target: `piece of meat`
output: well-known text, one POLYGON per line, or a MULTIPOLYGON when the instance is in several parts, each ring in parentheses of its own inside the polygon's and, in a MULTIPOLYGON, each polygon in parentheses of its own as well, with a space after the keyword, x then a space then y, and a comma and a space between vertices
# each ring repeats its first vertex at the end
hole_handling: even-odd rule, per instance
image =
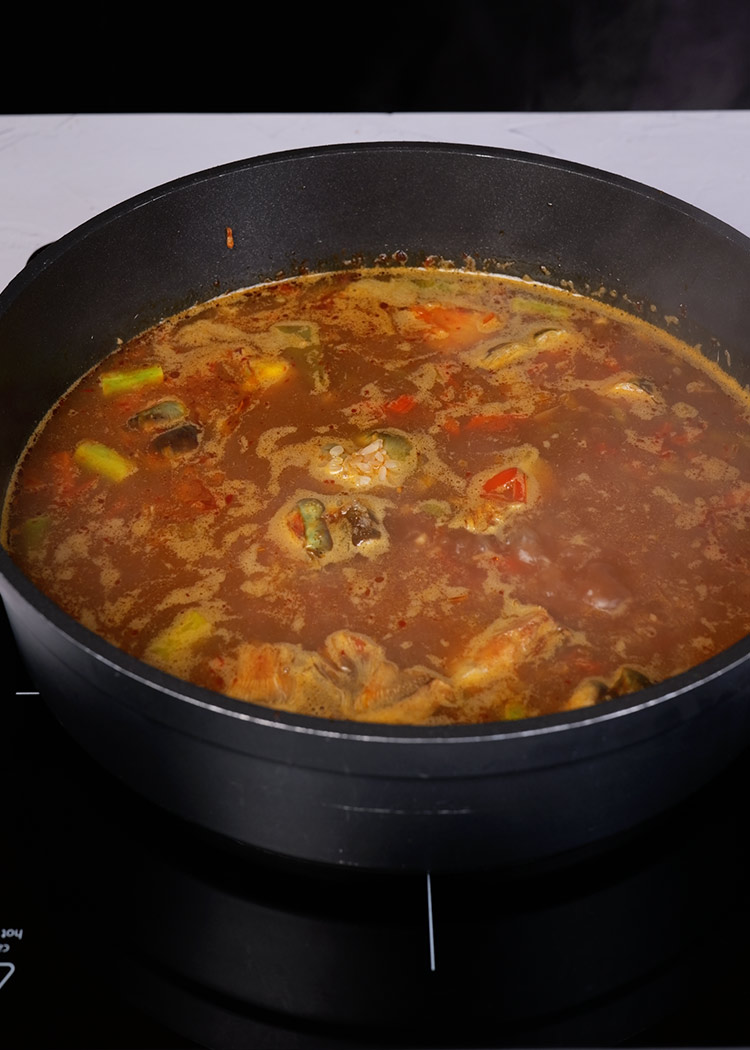
POLYGON ((320 655, 289 643, 247 643, 239 648, 234 676, 225 688, 225 692, 234 698, 273 706, 291 712, 343 718, 342 711, 347 702, 346 692, 330 673, 330 669, 320 655))
POLYGON ((345 629, 329 635, 324 645, 323 653, 339 674, 345 676, 350 697, 350 706, 347 717, 361 720, 404 724, 422 721, 434 716, 440 707, 450 707, 456 698, 449 684, 429 668, 411 667, 403 670, 387 659, 384 649, 366 636, 345 629))
POLYGON ((520 666, 526 661, 543 653, 550 654, 562 640, 562 631, 547 611, 541 607, 535 607, 511 619, 505 618, 497 620, 473 640, 462 654, 449 668, 452 685, 458 690, 467 694, 478 692, 516 674, 520 666))

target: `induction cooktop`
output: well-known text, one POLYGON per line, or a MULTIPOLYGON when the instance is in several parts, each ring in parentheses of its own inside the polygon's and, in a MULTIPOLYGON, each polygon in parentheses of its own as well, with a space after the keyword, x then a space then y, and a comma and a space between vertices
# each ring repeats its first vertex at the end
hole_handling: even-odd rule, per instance
POLYGON ((81 751, 50 713, 18 658, 4 617, 5 688, 0 709, 2 792, 0 818, 0 1044, 15 1048, 264 1048, 383 1047, 744 1046, 750 1044, 750 1014, 745 1008, 750 972, 750 754, 745 754, 716 781, 656 823, 590 850, 521 869, 474 871, 466 874, 366 872, 291 861, 215 837, 181 822, 131 793, 81 751))

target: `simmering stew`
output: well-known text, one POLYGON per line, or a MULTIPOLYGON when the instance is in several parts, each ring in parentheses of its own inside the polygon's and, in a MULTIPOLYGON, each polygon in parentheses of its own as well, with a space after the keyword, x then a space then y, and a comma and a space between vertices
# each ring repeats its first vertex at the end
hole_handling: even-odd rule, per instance
POLYGON ((598 301, 497 275, 395 267, 307 276, 251 288, 191 309, 121 346, 65 396, 39 429, 19 465, 4 518, 3 543, 39 589, 87 627, 149 664, 235 698, 306 715, 381 723, 438 724, 514 719, 598 704, 681 672, 750 633, 750 399, 729 378, 677 338, 598 301))

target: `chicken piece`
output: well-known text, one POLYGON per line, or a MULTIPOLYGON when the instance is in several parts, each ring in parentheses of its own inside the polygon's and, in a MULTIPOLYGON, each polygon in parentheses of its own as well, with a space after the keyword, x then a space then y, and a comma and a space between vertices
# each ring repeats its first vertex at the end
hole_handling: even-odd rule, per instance
POLYGON ((226 694, 237 699, 260 703, 296 713, 341 717, 348 698, 342 686, 329 671, 333 671, 318 654, 291 643, 247 643, 239 649, 234 677, 225 688, 226 694))
MULTIPOLYGON (((439 718, 443 721, 451 721, 451 711, 456 707, 457 697, 449 682, 439 677, 434 677, 417 687, 415 691, 393 703, 367 711, 357 716, 358 720, 383 724, 407 724, 412 725, 427 724, 439 718)), ((402 675, 407 678, 410 671, 406 671, 402 675)))
POLYGON ((350 701, 348 716, 355 719, 403 724, 422 721, 434 715, 439 707, 451 704, 455 699, 449 684, 428 668, 415 666, 403 670, 387 659, 383 648, 367 637, 347 630, 342 630, 329 635, 324 644, 323 652, 338 674, 346 677, 350 701))
POLYGON ((563 639, 562 631, 546 610, 540 607, 533 607, 529 610, 512 619, 504 618, 497 620, 471 642, 468 648, 450 669, 452 683, 455 688, 467 694, 475 693, 515 675, 521 665, 530 658, 541 655, 549 656, 563 639))

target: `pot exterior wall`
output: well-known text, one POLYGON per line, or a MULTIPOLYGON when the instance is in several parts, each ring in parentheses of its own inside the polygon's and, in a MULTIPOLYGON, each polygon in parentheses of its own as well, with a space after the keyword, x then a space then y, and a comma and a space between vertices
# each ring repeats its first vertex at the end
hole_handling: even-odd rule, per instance
POLYGON ((224 746, 181 728, 178 697, 165 698, 175 709, 172 725, 154 713, 148 686, 130 679, 84 650, 74 647, 32 608, 5 591, 6 607, 23 655, 44 698, 73 737, 111 773, 135 791, 183 819, 241 843, 304 860, 376 870, 453 871, 536 862, 610 838, 664 812, 711 779, 739 753, 750 732, 744 669, 722 679, 722 701, 674 721, 663 731, 656 731, 654 714, 646 711, 647 733, 641 740, 615 750, 588 740, 588 751, 577 757, 574 738, 568 760, 559 764, 542 735, 532 745, 509 738, 472 740, 474 762, 457 761, 452 775, 418 775, 425 760, 419 740, 401 746, 399 775, 361 772, 356 739, 339 741, 327 769, 265 757, 254 723, 233 722, 224 746), (523 748, 527 768, 516 768, 518 748, 523 748))
MULTIPOLYGON (((0 419, 0 476, 6 485, 31 432, 66 389, 120 340, 197 301, 282 274, 384 261, 419 265, 431 256, 605 294, 616 304, 651 317, 680 316, 678 333, 697 342, 743 383, 750 378, 746 334, 750 327, 750 241, 721 223, 653 190, 591 169, 501 150, 405 143, 333 147, 255 159, 177 181, 107 212, 41 253, 0 297, 0 375, 7 407, 0 419)), ((437 870, 525 862, 593 843, 646 821, 686 796, 734 758, 749 740, 747 641, 680 680, 604 706, 592 716, 570 715, 537 721, 529 731, 511 727, 402 732, 314 724, 194 690, 127 657, 73 623, 22 578, 2 554, 3 595, 18 642, 46 700, 87 751, 132 788, 189 821, 251 845, 305 859, 370 868, 437 870)))

